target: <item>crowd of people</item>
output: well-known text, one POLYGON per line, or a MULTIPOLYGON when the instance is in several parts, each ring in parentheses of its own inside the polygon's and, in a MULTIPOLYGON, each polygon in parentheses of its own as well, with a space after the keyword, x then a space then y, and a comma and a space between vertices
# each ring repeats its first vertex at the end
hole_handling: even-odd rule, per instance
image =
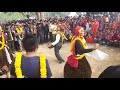
POLYGON ((75 32, 75 28, 76 26, 80 26, 84 27, 85 31, 85 38, 88 43, 94 43, 96 42, 101 44, 105 44, 111 46, 119 46, 120 38, 120 24, 119 15, 113 14, 114 15, 96 16, 92 16, 92 15, 81 17, 82 16, 74 17, 70 17, 60 18, 62 17, 51 18, 44 20, 37 21, 36 19, 32 20, 31 19, 25 20, 20 20, 17 22, 18 21, 9 22, 5 24, 1 24, 1 28, 3 28, 4 32, 4 33, 7 37, 8 44, 10 48, 11 48, 14 53, 15 49, 16 44, 15 46, 14 44, 18 43, 15 41, 18 41, 20 46, 20 51, 22 51, 22 44, 20 40, 21 39, 26 35, 28 34, 32 34, 36 35, 36 36, 38 40, 39 44, 42 44, 55 41, 53 39, 53 37, 54 31, 58 30, 60 25, 63 25, 65 29, 64 31, 65 39, 69 41, 70 40, 71 40, 75 32), (20 38, 17 38, 19 37, 14 35, 20 31, 22 31, 21 35, 20 33, 20 38), (10 35, 11 34, 13 35, 10 35))
POLYGON ((41 77, 51 77, 52 75, 49 65, 48 61, 47 60, 44 55, 36 56, 36 51, 38 47, 39 43, 40 44, 48 43, 48 47, 51 48, 55 47, 54 48, 55 55, 59 62, 60 63, 65 62, 64 60, 59 53, 59 51, 62 47, 62 43, 66 41, 70 41, 73 45, 71 50, 73 56, 69 56, 68 60, 68 61, 65 66, 65 77, 73 77, 68 74, 74 73, 73 72, 77 74, 72 76, 75 77, 84 77, 88 78, 91 77, 91 69, 84 55, 84 53, 90 52, 96 50, 98 46, 95 46, 95 48, 89 49, 84 44, 86 39, 87 44, 88 43, 97 43, 105 45, 114 46, 120 46, 120 21, 119 14, 114 13, 110 15, 105 15, 101 16, 97 15, 98 16, 90 15, 81 16, 69 17, 61 17, 49 18, 45 20, 28 19, 15 21, 8 22, 0 25, 0 45, 1 43, 0 51, 1 65, 1 72, 7 69, 3 68, 6 64, 9 68, 9 65, 11 65, 11 76, 15 77, 22 78, 23 76, 28 78, 31 77, 39 77, 41 74, 41 77), (12 54, 16 53, 14 52, 16 51, 21 52, 13 59, 14 58, 12 54), (73 71, 71 69, 75 67, 76 68, 80 68, 80 70, 73 71), (24 51, 25 49, 26 53, 24 56, 22 53, 23 49, 24 51), (81 65, 81 63, 82 63, 82 67, 80 66, 74 64, 78 63, 81 65), (85 71, 80 73, 81 69, 83 69, 83 66, 85 71), (42 70, 43 65, 47 66, 47 69, 43 68, 42 70), (10 56, 5 52, 9 52, 10 56), (28 71, 30 71, 31 69, 31 73, 27 72, 28 71), (10 60, 8 60, 8 57, 10 57, 10 60), (75 60, 80 62, 74 62, 75 60), (47 61, 46 65, 44 61, 47 61), (2 61, 4 59, 7 61, 2 61), (21 63, 22 65, 22 70, 21 67, 21 63), (44 74, 47 73, 47 76, 44 74), (31 60, 27 61, 27 59, 31 60), (40 58, 40 62, 39 64, 39 60, 40 58), (4 49, 2 48, 7 47, 4 49), (29 64, 27 67, 28 62, 29 64), (71 60, 69 60, 70 57, 71 60), (41 69, 38 68, 41 67, 41 69), (73 58, 76 57, 78 58, 73 58), (85 73, 87 74, 82 74, 85 73))

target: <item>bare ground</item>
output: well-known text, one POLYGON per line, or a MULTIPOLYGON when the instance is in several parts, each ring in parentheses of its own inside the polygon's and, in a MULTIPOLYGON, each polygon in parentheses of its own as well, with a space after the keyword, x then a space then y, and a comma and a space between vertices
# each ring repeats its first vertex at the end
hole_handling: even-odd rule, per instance
MULTIPOLYGON (((102 61, 97 61, 91 58, 86 56, 88 61, 89 62, 92 69, 92 78, 97 78, 103 70, 107 68, 107 67, 112 65, 116 65, 120 64, 120 48, 111 47, 105 46, 100 45, 98 49, 108 54, 109 54, 110 57, 106 60, 102 61)), ((45 55, 49 62, 51 70, 53 75, 52 78, 64 78, 63 73, 64 69, 63 71, 65 63, 59 64, 54 54, 54 49, 52 49, 54 48, 50 49, 46 46, 48 45, 46 44, 42 45, 39 45, 38 54, 44 53, 43 54, 45 55)), ((67 58, 70 54, 70 43, 65 43, 60 51, 61 56, 63 57, 66 62, 67 60, 67 58)), ((92 44, 88 44, 88 46, 92 47, 93 46, 92 44)), ((0 78, 4 78, 5 76, 4 77, 0 77, 0 78)))
MULTIPOLYGON (((86 56, 88 61, 89 62, 92 69, 92 78, 97 78, 103 70, 107 68, 107 67, 112 65, 116 65, 120 64, 120 48, 111 47, 105 46, 100 45, 98 49, 108 54, 109 54, 110 57, 107 59, 103 61, 97 61, 91 58, 86 56)), ((50 66, 51 69, 53 74, 53 78, 64 78, 63 75, 64 67, 65 63, 59 64, 54 54, 54 49, 52 48, 53 49, 48 49, 47 46, 47 44, 43 44, 45 45, 40 45, 39 48, 38 53, 42 53, 45 54, 47 59, 48 59, 50 66)), ((70 47, 70 43, 65 43, 60 51, 61 56, 63 57, 66 62, 67 60, 67 58, 70 54, 70 49, 69 51, 70 47)), ((88 46, 92 47, 93 46, 92 44, 88 44, 88 46)))

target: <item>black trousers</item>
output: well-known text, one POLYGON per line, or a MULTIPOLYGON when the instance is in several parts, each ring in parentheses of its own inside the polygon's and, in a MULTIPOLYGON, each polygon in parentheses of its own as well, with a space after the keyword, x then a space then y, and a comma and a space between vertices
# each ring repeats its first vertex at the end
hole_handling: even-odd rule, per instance
POLYGON ((50 41, 53 42, 53 37, 52 32, 49 32, 50 41))
POLYGON ((14 52, 15 50, 14 41, 8 41, 8 43, 10 50, 14 52))
POLYGON ((20 50, 20 46, 18 42, 19 41, 14 41, 15 50, 18 51, 20 50))
POLYGON ((48 42, 48 31, 45 31, 44 34, 44 41, 45 43, 48 42))
POLYGON ((61 50, 62 45, 63 44, 59 45, 61 44, 56 44, 58 45, 55 45, 54 49, 55 55, 59 62, 60 61, 64 61, 59 52, 60 48, 61 50))

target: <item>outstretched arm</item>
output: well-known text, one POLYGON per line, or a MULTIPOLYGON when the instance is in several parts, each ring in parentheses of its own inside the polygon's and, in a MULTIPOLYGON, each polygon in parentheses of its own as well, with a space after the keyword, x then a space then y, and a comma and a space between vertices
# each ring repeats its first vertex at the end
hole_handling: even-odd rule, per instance
POLYGON ((78 39, 75 44, 75 49, 76 53, 75 51, 76 55, 79 54, 81 55, 82 54, 90 52, 94 50, 93 48, 89 49, 84 49, 83 45, 82 44, 78 39))

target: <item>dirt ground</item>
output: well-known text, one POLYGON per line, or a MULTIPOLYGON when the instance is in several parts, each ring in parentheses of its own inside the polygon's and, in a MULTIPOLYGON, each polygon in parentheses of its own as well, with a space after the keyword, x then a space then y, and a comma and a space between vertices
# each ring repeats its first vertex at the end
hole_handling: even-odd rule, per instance
MULTIPOLYGON (((86 55, 88 62, 89 62, 92 69, 92 78, 97 78, 103 70, 107 68, 107 67, 112 65, 116 65, 120 64, 120 48, 111 47, 105 46, 100 45, 98 49, 108 54, 109 56, 109 58, 103 61, 97 61, 87 56, 86 55)), ((51 77, 56 78, 64 78, 63 75, 64 67, 65 63, 59 64, 54 54, 54 49, 52 48, 53 49, 48 49, 47 46, 47 44, 43 44, 45 45, 40 45, 39 48, 38 53, 42 53, 45 54, 47 59, 48 59, 50 66, 53 76, 51 77)), ((61 56, 63 57, 66 62, 67 60, 67 58, 70 54, 70 49, 69 51, 70 47, 70 43, 65 43, 60 51, 61 56)), ((88 44, 88 46, 92 47, 93 46, 92 44, 88 44)))
MULTIPOLYGON (((120 48, 111 47, 105 46, 100 45, 98 49, 108 54, 109 56, 109 58, 103 61, 97 61, 87 56, 86 57, 88 61, 89 62, 92 69, 92 78, 97 78, 103 70, 107 68, 107 67, 112 65, 116 65, 120 64, 120 48)), ((52 78, 64 78, 63 76, 64 66, 66 62, 65 63, 59 64, 54 54, 54 49, 52 49, 54 48, 50 49, 46 46, 48 45, 46 44, 43 45, 39 45, 39 48, 37 52, 39 54, 43 53, 45 55, 49 62, 51 70, 53 75, 52 78)), ((65 43, 60 51, 61 56, 63 57, 65 61, 67 61, 67 58, 70 54, 70 43, 65 43)), ((90 47, 94 46, 92 44, 88 44, 89 48, 90 47)))

